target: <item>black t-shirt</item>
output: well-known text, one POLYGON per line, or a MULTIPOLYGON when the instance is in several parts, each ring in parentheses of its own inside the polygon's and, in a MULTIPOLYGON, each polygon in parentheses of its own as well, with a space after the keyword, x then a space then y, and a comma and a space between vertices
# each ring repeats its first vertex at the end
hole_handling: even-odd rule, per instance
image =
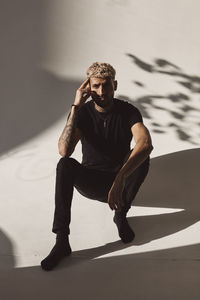
POLYGON ((94 168, 100 170, 104 170, 113 171, 117 169, 119 165, 121 165, 125 156, 130 150, 130 144, 132 137, 131 127, 138 122, 143 122, 142 116, 138 109, 133 105, 126 101, 113 98, 114 104, 111 112, 102 113, 96 110, 94 100, 91 100, 85 103, 78 112, 77 121, 77 127, 81 130, 82 134, 81 142, 82 144, 82 164, 90 168, 94 168))

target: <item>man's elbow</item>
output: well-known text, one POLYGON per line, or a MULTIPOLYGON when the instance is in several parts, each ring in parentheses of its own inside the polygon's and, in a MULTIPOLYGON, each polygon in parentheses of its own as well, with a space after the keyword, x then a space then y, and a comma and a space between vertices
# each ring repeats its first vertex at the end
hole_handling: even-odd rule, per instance
POLYGON ((66 150, 59 150, 59 154, 63 157, 67 157, 67 158, 71 156, 73 154, 74 150, 72 150, 72 149, 68 151, 69 150, 64 149, 66 150))
POLYGON ((63 157, 70 157, 72 153, 67 150, 66 147, 65 148, 62 144, 58 144, 58 150, 59 154, 63 157))
POLYGON ((149 155, 153 150, 154 148, 152 144, 148 144, 147 147, 147 151, 149 155))
POLYGON ((59 151, 59 153, 62 157, 66 157, 66 153, 62 151, 59 151))
POLYGON ((145 141, 144 146, 145 153, 146 151, 149 155, 153 150, 154 148, 151 142, 147 141, 145 141))
POLYGON ((59 154, 63 157, 70 157, 72 154, 72 152, 69 152, 65 150, 59 150, 59 154))
POLYGON ((154 148, 152 144, 150 144, 149 147, 149 155, 153 150, 154 148))

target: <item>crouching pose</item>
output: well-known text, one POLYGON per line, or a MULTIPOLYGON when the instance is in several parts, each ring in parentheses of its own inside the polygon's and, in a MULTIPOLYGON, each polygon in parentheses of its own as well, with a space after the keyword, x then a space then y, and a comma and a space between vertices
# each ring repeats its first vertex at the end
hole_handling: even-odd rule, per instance
POLYGON ((128 223, 126 216, 136 195, 148 172, 149 168, 149 155, 153 148, 149 132, 145 126, 140 112, 134 105, 126 101, 120 99, 114 98, 114 93, 117 88, 117 82, 115 79, 115 70, 110 64, 94 62, 87 70, 87 78, 76 92, 74 103, 68 116, 67 123, 59 139, 58 146, 61 157, 57 165, 56 172, 55 201, 55 208, 52 232, 56 234, 56 242, 53 248, 49 254, 41 263, 41 267, 45 270, 51 270, 59 263, 61 259, 71 254, 71 249, 68 237, 70 233, 71 208, 74 186, 78 192, 88 198, 108 203, 111 210, 115 210, 113 220, 116 224, 119 236, 123 243, 128 243, 132 241, 135 235, 128 223), (82 162, 80 163, 75 159, 70 157, 74 151, 75 147, 79 140, 81 140, 82 148, 82 162), (130 149, 130 144, 133 136, 135 142, 134 149, 130 149), (87 100, 91 95, 91 100, 87 100))

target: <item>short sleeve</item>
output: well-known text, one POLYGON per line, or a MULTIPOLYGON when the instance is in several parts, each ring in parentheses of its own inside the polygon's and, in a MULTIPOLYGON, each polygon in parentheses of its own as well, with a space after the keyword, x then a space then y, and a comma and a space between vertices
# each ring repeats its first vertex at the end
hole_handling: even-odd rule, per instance
POLYGON ((142 122, 143 124, 143 119, 141 114, 139 110, 139 109, 132 105, 133 104, 128 103, 127 108, 128 123, 131 128, 134 124, 135 124, 139 122, 142 122))
POLYGON ((83 129, 84 123, 85 125, 84 118, 84 110, 81 108, 78 112, 77 116, 76 127, 80 129, 80 130, 83 129))

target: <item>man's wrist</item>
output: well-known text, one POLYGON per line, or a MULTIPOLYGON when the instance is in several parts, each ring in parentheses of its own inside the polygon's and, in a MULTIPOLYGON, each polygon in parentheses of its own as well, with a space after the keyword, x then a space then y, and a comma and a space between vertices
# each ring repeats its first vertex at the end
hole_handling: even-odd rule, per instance
POLYGON ((76 104, 72 104, 71 107, 74 107, 72 106, 76 107, 80 107, 80 105, 76 104))
POLYGON ((72 108, 76 111, 78 111, 81 107, 81 105, 76 104, 72 104, 71 107, 72 108))

